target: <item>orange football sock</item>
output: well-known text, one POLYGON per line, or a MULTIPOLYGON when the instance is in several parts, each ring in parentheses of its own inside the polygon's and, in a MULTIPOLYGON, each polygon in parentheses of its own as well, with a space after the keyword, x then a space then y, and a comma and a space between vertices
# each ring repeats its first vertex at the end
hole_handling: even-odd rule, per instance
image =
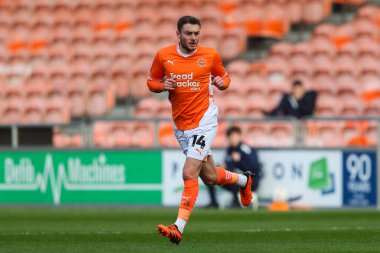
POLYGON ((225 185, 236 184, 239 178, 239 174, 228 171, 221 167, 217 167, 216 169, 217 173, 217 185, 225 185))
POLYGON ((187 221, 195 204, 198 194, 199 190, 199 186, 198 179, 189 179, 184 181, 184 188, 180 205, 178 214, 178 218, 187 221))

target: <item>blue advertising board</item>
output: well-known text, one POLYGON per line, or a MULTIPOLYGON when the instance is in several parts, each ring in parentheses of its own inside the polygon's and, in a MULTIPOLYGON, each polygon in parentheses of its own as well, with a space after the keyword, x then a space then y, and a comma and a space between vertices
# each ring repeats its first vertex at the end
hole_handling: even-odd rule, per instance
POLYGON ((343 205, 346 206, 355 207, 376 206, 377 202, 377 169, 376 171, 377 163, 377 159, 376 152, 366 151, 362 152, 343 152, 343 205))

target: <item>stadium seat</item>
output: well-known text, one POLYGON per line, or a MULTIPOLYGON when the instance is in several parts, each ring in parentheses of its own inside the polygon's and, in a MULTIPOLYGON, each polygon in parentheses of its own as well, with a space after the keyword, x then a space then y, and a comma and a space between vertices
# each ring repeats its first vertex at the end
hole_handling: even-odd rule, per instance
POLYGON ((378 59, 378 58, 380 54, 380 48, 379 43, 376 42, 370 39, 366 40, 367 41, 362 40, 360 44, 359 42, 357 45, 357 54, 359 58, 371 58, 378 59), (365 43, 365 45, 363 44, 361 43, 365 43))
POLYGON ((363 116, 372 117, 376 117, 380 115, 380 100, 371 100, 373 101, 369 101, 364 104, 363 112, 363 116))
POLYGON ((335 73, 337 78, 339 78, 339 76, 347 76, 353 78, 357 77, 358 73, 358 66, 357 66, 355 58, 347 57, 340 57, 336 60, 335 73))
POLYGON ((131 124, 133 123, 127 122, 110 122, 111 125, 110 128, 109 136, 106 137, 111 139, 112 147, 128 147, 131 143, 131 138, 132 134, 131 129, 131 124))
POLYGON ((108 111, 109 109, 113 107, 114 93, 114 89, 111 85, 107 87, 102 85, 96 84, 90 84, 88 88, 87 113, 91 116, 98 116, 105 115, 108 111))
POLYGON ((378 132, 378 127, 379 127, 377 122, 369 121, 367 126, 364 129, 364 133, 365 137, 369 140, 369 145, 372 146, 376 146, 379 141, 378 132))
POLYGON ((268 102, 266 98, 266 97, 258 95, 256 97, 245 100, 245 113, 246 117, 261 117, 263 116, 263 112, 264 110, 266 111, 272 108, 268 108, 268 102))
POLYGON ((347 43, 337 49, 337 56, 338 58, 343 57, 355 58, 357 55, 357 47, 355 43, 347 43))
POLYGON ((71 107, 71 116, 76 117, 76 118, 84 116, 86 112, 87 100, 87 94, 84 90, 79 87, 75 85, 70 85, 68 89, 68 97, 70 101, 71 107))
POLYGON ((174 132, 172 122, 167 121, 165 122, 160 122, 158 128, 159 147, 173 147, 178 148, 179 146, 179 144, 176 139, 174 135, 174 132))
POLYGON ((65 98, 61 97, 60 99, 55 99, 49 100, 46 102, 44 115, 44 123, 51 124, 66 124, 70 122, 70 116, 71 106, 67 100, 65 98))
POLYGON ((172 108, 171 104, 168 99, 163 99, 165 100, 161 100, 156 108, 156 114, 155 112, 154 116, 166 118, 171 118, 172 116, 172 108))
POLYGON ((344 45, 352 41, 353 41, 354 35, 354 30, 351 24, 346 24, 338 26, 337 26, 333 35, 332 40, 332 41, 338 49, 344 45))
POLYGON ((263 123, 254 122, 252 123, 248 123, 243 127, 244 131, 243 138, 245 142, 249 145, 253 147, 268 147, 270 142, 267 126, 263 123))
POLYGON ((303 21, 310 24, 313 24, 321 22, 326 16, 330 14, 329 2, 324 0, 312 0, 307 2, 308 3, 304 5, 303 14, 303 21))
POLYGON ((266 95, 267 93, 267 83, 268 81, 264 77, 257 74, 250 72, 252 73, 249 73, 244 81, 244 93, 247 99, 248 97, 259 95, 266 95))
POLYGON ((359 9, 356 15, 356 18, 359 20, 365 19, 366 20, 374 20, 378 12, 378 7, 377 7, 373 5, 367 5, 359 9))
POLYGON ((280 41, 272 46, 269 52, 269 55, 272 56, 279 56, 285 59, 293 52, 293 45, 288 42, 280 41))
POLYGON ((337 89, 336 80, 332 77, 328 75, 324 75, 320 73, 315 76, 314 81, 313 89, 315 89, 318 93, 319 96, 327 95, 331 95, 335 96, 337 92, 337 89))
POLYGON ((303 17, 303 2, 299 0, 290 0, 286 2, 286 6, 285 7, 288 14, 289 22, 290 20, 291 24, 296 24, 301 22, 303 17))
POLYGON ((291 123, 285 122, 274 122, 268 124, 268 133, 270 137, 271 141, 271 146, 278 147, 289 147, 295 144, 294 141, 293 127, 292 127, 291 123))
POLYGON ((316 115, 326 117, 337 116, 340 106, 339 102, 336 100, 334 96, 329 95, 325 95, 323 96, 319 96, 317 100, 316 107, 316 115))
POLYGON ((243 45, 242 38, 242 32, 237 29, 232 29, 234 30, 229 30, 224 32, 222 36, 219 48, 220 53, 223 59, 228 60, 232 60, 236 58, 242 51, 245 47, 245 45, 243 45))
POLYGON ((365 20, 361 19, 362 20, 355 20, 353 23, 353 27, 355 31, 355 37, 359 39, 369 39, 373 40, 378 39, 378 29, 374 23, 375 22, 373 22, 369 20, 365 20))
POLYGON ((354 117, 362 115, 363 107, 363 100, 357 97, 355 98, 357 99, 343 100, 339 109, 340 111, 338 115, 340 116, 347 117, 354 117))
POLYGON ((149 122, 134 122, 132 126, 131 127, 131 140, 130 144, 132 147, 136 147, 147 148, 153 147, 154 143, 154 137, 155 135, 153 123, 149 122))
POLYGON ((218 123, 218 128, 216 136, 212 144, 212 148, 225 148, 228 144, 228 142, 226 136, 226 132, 228 124, 228 122, 220 121, 218 123))
POLYGON ((272 56, 267 59, 266 63, 267 69, 267 77, 270 82, 281 82, 285 80, 289 77, 290 71, 286 58, 272 56))
POLYGON ((314 29, 313 34, 313 38, 320 39, 318 38, 324 39, 331 40, 335 32, 336 28, 336 26, 332 24, 328 23, 324 23, 320 25, 319 25, 314 29))
POLYGON ((23 105, 20 101, 10 102, 12 101, 7 101, 3 106, 1 122, 3 124, 19 124, 22 122, 23 110, 23 105))
POLYGON ((160 103, 161 103, 159 99, 152 97, 145 97, 139 101, 135 108, 134 116, 137 117, 151 117, 156 115, 157 109, 160 105, 160 103))
POLYGON ((317 122, 310 121, 312 122, 307 122, 307 132, 305 141, 305 145, 311 147, 311 146, 316 147, 336 147, 341 145, 341 140, 340 129, 341 125, 337 122, 328 121, 326 122, 321 121, 317 122))
POLYGON ((41 124, 43 121, 44 114, 43 109, 39 105, 31 103, 27 103, 24 107, 22 119, 22 120, 23 121, 18 123, 29 124, 41 124))

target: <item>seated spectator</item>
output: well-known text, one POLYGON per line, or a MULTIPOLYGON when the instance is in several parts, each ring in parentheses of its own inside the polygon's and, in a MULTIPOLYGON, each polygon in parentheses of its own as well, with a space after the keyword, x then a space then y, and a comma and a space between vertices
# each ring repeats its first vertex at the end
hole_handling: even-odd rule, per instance
POLYGON ((263 113, 268 116, 291 116, 299 118, 302 118, 306 116, 312 116, 314 112, 316 103, 317 96, 317 92, 313 90, 307 91, 305 89, 302 82, 299 80, 295 80, 292 85, 292 89, 291 93, 285 93, 278 104, 273 110, 269 112, 265 111, 263 113))

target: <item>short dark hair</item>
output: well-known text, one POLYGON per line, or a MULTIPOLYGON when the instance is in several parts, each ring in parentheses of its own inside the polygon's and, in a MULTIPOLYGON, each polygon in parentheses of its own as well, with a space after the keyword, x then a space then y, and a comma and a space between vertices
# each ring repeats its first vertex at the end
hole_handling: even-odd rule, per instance
POLYGON ((177 27, 178 31, 180 32, 182 28, 185 24, 195 24, 200 26, 198 27, 201 27, 201 23, 199 19, 195 17, 191 16, 183 16, 178 20, 177 27))
POLYGON ((292 84, 292 87, 301 86, 303 86, 303 84, 301 80, 297 79, 298 80, 294 80, 292 84))
POLYGON ((227 137, 228 137, 234 133, 241 134, 242 132, 240 127, 236 126, 232 126, 228 128, 226 132, 227 137))

